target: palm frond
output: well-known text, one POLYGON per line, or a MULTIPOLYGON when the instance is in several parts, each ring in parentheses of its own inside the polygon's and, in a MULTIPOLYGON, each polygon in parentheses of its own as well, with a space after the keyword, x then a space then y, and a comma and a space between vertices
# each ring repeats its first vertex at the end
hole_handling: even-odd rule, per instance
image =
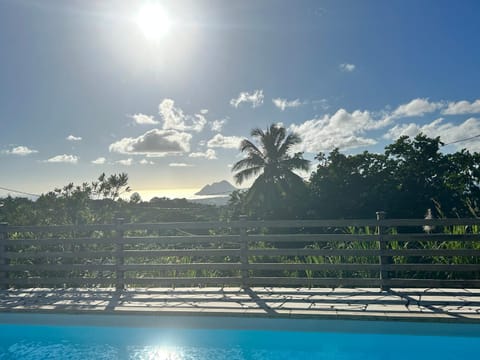
POLYGON ((243 139, 240 145, 240 150, 241 152, 254 153, 259 154, 257 155, 262 156, 263 155, 260 149, 258 149, 258 147, 250 141, 246 139, 243 139))
POLYGON ((291 171, 294 170, 308 170, 310 162, 303 158, 303 153, 299 152, 292 155, 290 151, 293 146, 301 142, 301 138, 296 133, 288 134, 284 126, 273 124, 268 127, 266 131, 256 128, 251 131, 251 136, 255 138, 255 143, 247 139, 241 142, 240 151, 246 154, 245 158, 235 163, 231 169, 235 172, 234 177, 236 183, 241 184, 248 178, 256 177, 246 196, 245 201, 254 209, 265 209, 267 215, 275 213, 279 200, 295 195, 299 190, 302 194, 306 186, 302 178, 291 171))
POLYGON ((288 135, 283 143, 279 148, 278 153, 282 156, 286 155, 292 146, 298 144, 302 141, 300 136, 294 133, 288 135))
POLYGON ((303 153, 299 152, 301 153, 298 153, 294 154, 294 156, 287 159, 283 160, 281 164, 285 169, 292 170, 299 170, 308 171, 310 167, 310 161, 306 159, 303 158, 303 153))
POLYGON ((233 171, 235 171, 245 169, 251 167, 256 167, 260 166, 264 167, 265 163, 263 158, 258 156, 255 154, 250 154, 249 156, 245 158, 240 160, 233 165, 232 170, 233 171))
POLYGON ((259 166, 257 167, 252 167, 242 170, 238 172, 234 175, 235 182, 240 185, 241 184, 246 180, 249 178, 258 174, 263 170, 263 167, 259 166))
POLYGON ((263 130, 259 128, 256 128, 252 129, 250 134, 251 134, 252 137, 261 138, 265 136, 265 134, 263 130))

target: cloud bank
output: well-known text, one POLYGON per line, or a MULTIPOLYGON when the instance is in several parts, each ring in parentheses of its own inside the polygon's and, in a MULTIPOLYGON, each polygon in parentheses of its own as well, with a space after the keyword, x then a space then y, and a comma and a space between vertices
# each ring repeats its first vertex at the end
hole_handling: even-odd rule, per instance
POLYGON ((109 146, 109 151, 122 154, 128 154, 154 156, 176 155, 190 151, 190 141, 192 137, 191 134, 174 130, 167 130, 153 129, 135 138, 127 137, 113 143, 109 146))

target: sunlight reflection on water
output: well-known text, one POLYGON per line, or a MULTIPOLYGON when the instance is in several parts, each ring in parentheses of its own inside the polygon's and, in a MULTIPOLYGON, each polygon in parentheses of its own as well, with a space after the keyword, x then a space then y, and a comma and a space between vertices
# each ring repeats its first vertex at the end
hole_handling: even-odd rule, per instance
MULTIPOLYGON (((410 335, 367 333, 292 332, 286 331, 199 329, 163 329, 149 328, 52 326, 0 325, 0 360, 22 359, 29 360, 58 359, 81 360, 85 359, 186 360, 218 360, 222 359, 235 360, 287 360, 303 359, 368 360, 377 359, 402 360, 408 358, 428 359, 469 359, 478 358, 478 337, 410 335)), ((476 329, 467 327, 463 329, 476 329)))

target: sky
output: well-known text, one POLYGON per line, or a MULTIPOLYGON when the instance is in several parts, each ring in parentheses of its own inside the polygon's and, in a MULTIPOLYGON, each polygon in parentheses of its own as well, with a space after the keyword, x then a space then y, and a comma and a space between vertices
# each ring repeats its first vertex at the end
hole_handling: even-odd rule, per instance
POLYGON ((414 136, 420 132, 433 137, 439 136, 446 145, 442 150, 448 152, 460 150, 480 151, 480 79, 480 2, 463 0, 321 1, 246 0, 242 1, 187 0, 163 1, 106 1, 0 0, 0 187, 39 194, 67 184, 93 181, 102 173, 128 173, 132 189, 144 195, 200 188, 206 184, 225 179, 234 183, 230 166, 241 158, 238 148, 240 140, 248 137, 251 129, 279 123, 302 137, 303 143, 294 151, 303 151, 315 169, 315 155, 338 147, 343 153, 380 152, 401 135, 414 136))

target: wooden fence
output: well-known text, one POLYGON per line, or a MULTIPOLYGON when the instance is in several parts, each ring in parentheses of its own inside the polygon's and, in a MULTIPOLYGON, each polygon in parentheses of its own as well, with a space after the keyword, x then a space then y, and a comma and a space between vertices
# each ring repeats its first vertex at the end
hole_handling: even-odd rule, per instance
POLYGON ((323 220, 200 222, 143 224, 128 224, 121 221, 110 225, 54 226, 12 226, 0 223, 0 284, 1 288, 42 287, 113 286, 120 290, 126 287, 201 286, 217 285, 224 286, 242 286, 367 287, 380 287, 384 289, 398 287, 480 287, 480 219, 393 220, 383 218, 381 212, 375 220, 323 220), (429 227, 425 233, 424 225, 429 227))

